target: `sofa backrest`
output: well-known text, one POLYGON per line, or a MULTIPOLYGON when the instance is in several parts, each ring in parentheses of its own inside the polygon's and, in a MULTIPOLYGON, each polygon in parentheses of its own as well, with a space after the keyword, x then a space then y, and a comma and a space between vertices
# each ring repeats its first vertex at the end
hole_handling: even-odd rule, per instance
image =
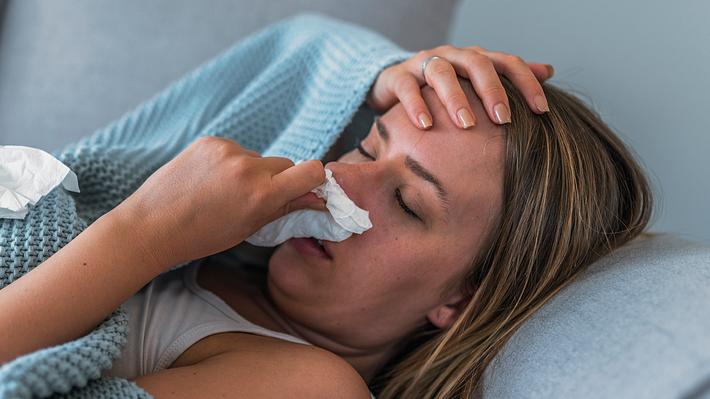
POLYGON ((444 43, 456 0, 365 0, 345 2, 338 0, 211 0, 207 2, 190 0, 7 0, 0 26, 0 144, 16 144, 54 150, 100 128, 159 91, 171 82, 219 53, 240 39, 268 24, 300 12, 315 11, 360 24, 378 31, 402 46, 412 50, 432 47, 444 43))

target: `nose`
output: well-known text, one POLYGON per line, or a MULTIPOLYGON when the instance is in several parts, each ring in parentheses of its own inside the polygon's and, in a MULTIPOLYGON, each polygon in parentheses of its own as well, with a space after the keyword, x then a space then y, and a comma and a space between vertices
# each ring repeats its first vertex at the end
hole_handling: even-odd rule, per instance
POLYGON ((325 168, 331 170, 334 178, 348 196, 355 204, 364 209, 368 210, 370 205, 368 202, 372 199, 376 198, 375 192, 383 185, 383 180, 385 175, 383 167, 376 162, 350 163, 331 161, 326 164, 325 168))

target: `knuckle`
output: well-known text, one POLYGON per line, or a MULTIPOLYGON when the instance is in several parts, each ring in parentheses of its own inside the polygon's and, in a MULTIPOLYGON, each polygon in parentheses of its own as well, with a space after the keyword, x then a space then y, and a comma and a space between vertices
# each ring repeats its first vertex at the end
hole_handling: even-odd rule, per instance
POLYGON ((280 161, 278 162, 282 162, 286 165, 289 165, 283 169, 287 169, 294 166, 295 164, 292 160, 286 157, 276 156, 272 156, 268 157, 265 157, 265 159, 272 159, 280 161))
POLYGON ((196 140, 193 144, 195 149, 199 156, 211 160, 223 160, 229 157, 229 152, 226 144, 218 138, 209 136, 207 137, 202 137, 196 140))
POLYGON ((408 60, 404 60, 404 61, 392 64, 382 70, 378 76, 378 78, 384 76, 386 76, 391 70, 395 69, 408 60))
POLYGON ((231 171, 238 177, 243 177, 249 173, 250 165, 250 158, 242 156, 238 156, 231 159, 229 163, 231 171))
POLYGON ((467 52, 464 56, 464 62, 469 65, 478 66, 479 66, 484 63, 491 63, 490 59, 487 57, 479 53, 475 52, 467 52))
POLYGON ((507 54, 506 57, 507 61, 514 64, 526 64, 526 63, 523 59, 523 58, 517 55, 507 54))
POLYGON ((503 87, 498 85, 492 85, 494 86, 490 86, 482 88, 481 92, 482 96, 489 97, 496 97, 505 98, 506 94, 506 93, 503 87))
POLYGON ((415 58, 423 60, 427 58, 432 55, 431 52, 432 54, 431 50, 422 50, 417 52, 414 58, 415 58))
POLYGON ((401 67, 401 64, 395 64, 383 70, 378 77, 378 80, 388 81, 393 78, 391 77, 393 76, 397 76, 397 73, 401 67))
POLYGON ((400 74, 402 70, 406 70, 406 65, 405 67, 404 62, 400 62, 402 63, 392 65, 388 68, 385 68, 380 75, 383 79, 388 79, 396 78, 400 74))
POLYGON ((537 82, 537 80, 531 70, 527 69, 522 69, 520 70, 516 70, 509 73, 511 79, 524 80, 522 81, 531 82, 537 82))
POLYGON ((313 162, 312 161, 313 167, 310 168, 309 173, 309 178, 313 180, 311 181, 316 181, 320 182, 325 180, 325 171, 322 162, 318 160, 315 160, 318 162, 313 162))
POLYGON ((408 87, 408 80, 409 80, 407 75, 399 75, 394 79, 393 84, 393 88, 396 93, 401 93, 407 89, 408 87))
POLYGON ((450 75, 454 68, 449 63, 442 60, 437 60, 429 64, 428 68, 433 75, 441 75, 443 76, 450 75))
POLYGON ((210 143, 210 151, 217 157, 221 159, 225 159, 230 157, 233 153, 233 148, 230 143, 223 140, 217 140, 210 143))
POLYGON ((199 146, 206 146, 204 147, 210 146, 215 140, 216 142, 216 137, 212 136, 202 136, 193 141, 192 145, 199 146))
POLYGON ((465 95, 461 92, 457 91, 448 95, 446 98, 446 103, 458 107, 463 106, 467 104, 467 99, 465 95))
POLYGON ((524 70, 522 71, 512 71, 507 74, 510 79, 518 86, 522 88, 526 88, 525 87, 533 89, 541 93, 542 89, 540 83, 532 72, 528 70, 524 70))

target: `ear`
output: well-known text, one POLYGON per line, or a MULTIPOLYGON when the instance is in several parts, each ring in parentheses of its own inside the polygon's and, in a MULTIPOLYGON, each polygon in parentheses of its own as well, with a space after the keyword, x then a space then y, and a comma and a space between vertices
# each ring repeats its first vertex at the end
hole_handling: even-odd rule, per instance
POLYGON ((459 293, 451 297, 443 304, 439 305, 427 313, 427 319, 438 328, 443 329, 449 328, 456 320, 471 299, 471 296, 465 296, 459 293))

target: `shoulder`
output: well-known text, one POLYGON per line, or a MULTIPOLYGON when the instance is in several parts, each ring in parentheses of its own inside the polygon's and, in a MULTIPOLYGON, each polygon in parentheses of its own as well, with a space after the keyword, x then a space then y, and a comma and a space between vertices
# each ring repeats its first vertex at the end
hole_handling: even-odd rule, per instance
POLYGON ((135 383, 156 398, 167 397, 175 398, 226 397, 259 397, 263 398, 280 397, 371 399, 367 386, 358 373, 344 360, 338 356, 321 348, 289 343, 282 341, 285 345, 276 344, 271 351, 262 345, 250 350, 229 351, 206 359, 193 365, 169 369, 134 379, 135 383))
POLYGON ((274 366, 280 370, 280 375, 289 386, 303 392, 305 396, 296 397, 371 399, 368 387, 356 370, 346 361, 338 355, 318 347, 302 345, 291 345, 289 351, 276 354, 278 362, 272 362, 274 366), (290 370, 284 370, 286 365, 290 370))

